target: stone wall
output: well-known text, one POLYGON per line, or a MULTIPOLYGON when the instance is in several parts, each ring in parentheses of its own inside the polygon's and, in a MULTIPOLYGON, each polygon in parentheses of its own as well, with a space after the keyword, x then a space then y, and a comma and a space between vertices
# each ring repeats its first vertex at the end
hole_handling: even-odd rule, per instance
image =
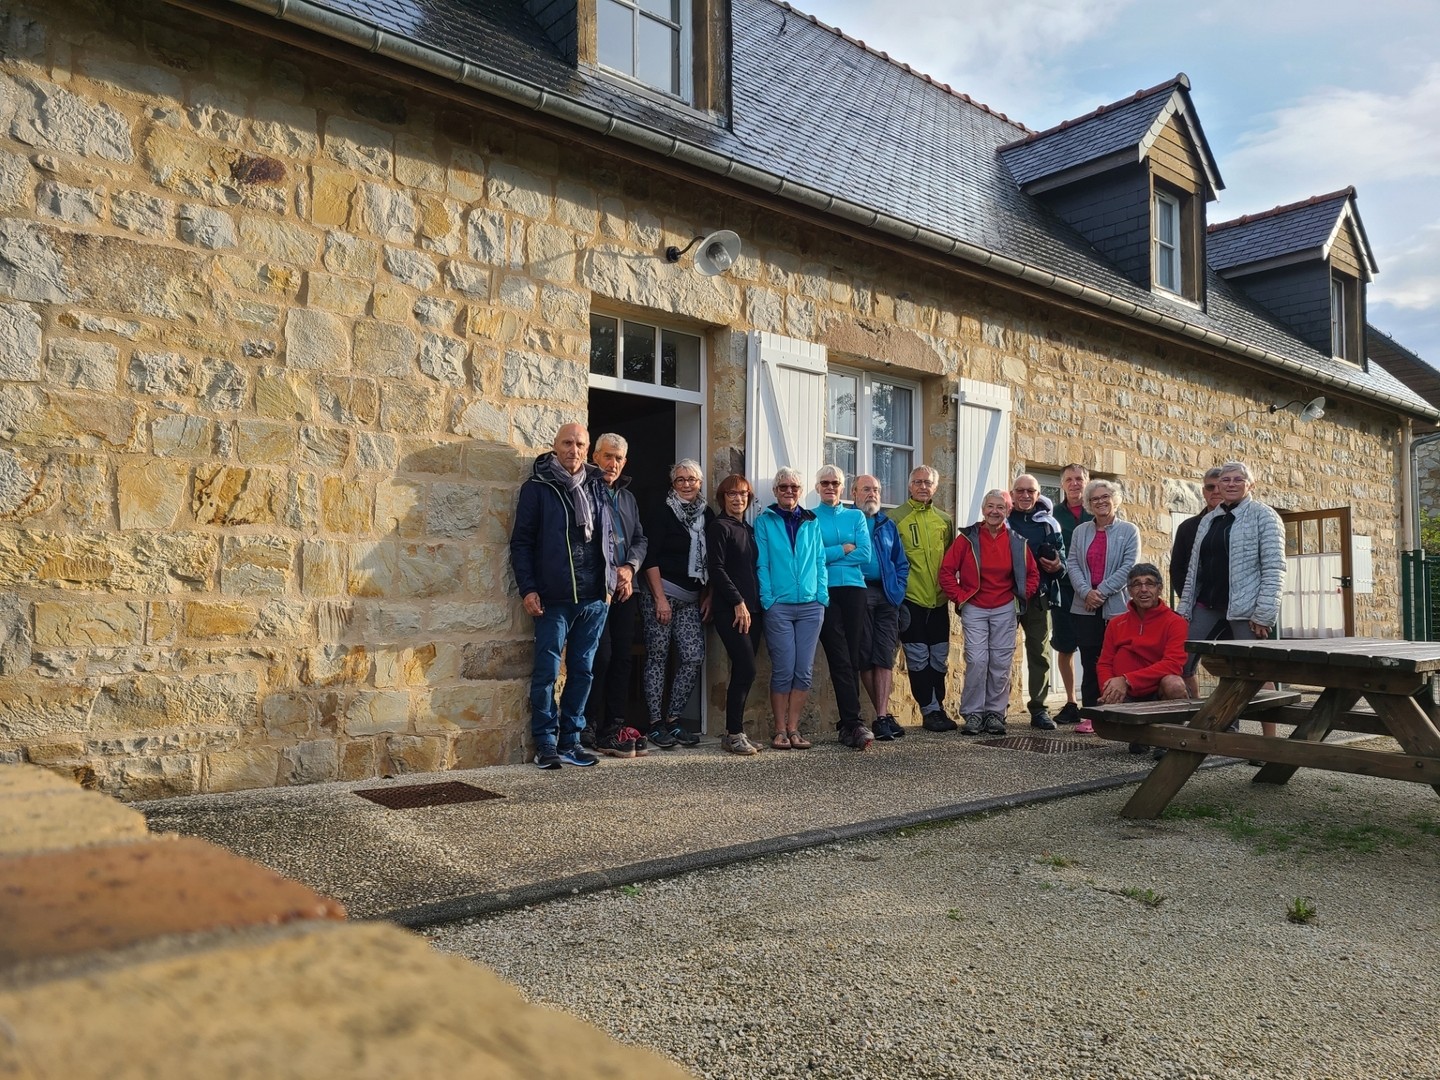
MULTIPOLYGON (((1250 459, 1265 499, 1297 509, 1349 504, 1375 543, 1377 594, 1360 600, 1360 633, 1392 629, 1398 497, 1394 415, 1339 401, 1313 426, 1262 409, 1302 388, 1042 304, 591 150, 219 25, 153 0, 52 0, 0 14, 0 596, 0 756, 43 764, 130 799, 520 761, 525 756, 530 625, 515 596, 505 548, 517 484, 561 423, 586 414, 589 310, 642 314, 702 330, 709 348, 708 468, 718 476, 744 463, 746 330, 765 329, 829 345, 835 362, 891 369, 923 382, 924 454, 951 482, 955 433, 945 394, 961 374, 1014 388, 1014 465, 1057 467, 1073 459, 1120 477, 1149 552, 1168 548, 1168 487, 1231 455, 1250 459), (706 279, 660 258, 665 246, 718 226, 737 230, 746 250, 728 275, 706 279)), ((710 728, 718 731, 725 663, 711 659, 710 728)))

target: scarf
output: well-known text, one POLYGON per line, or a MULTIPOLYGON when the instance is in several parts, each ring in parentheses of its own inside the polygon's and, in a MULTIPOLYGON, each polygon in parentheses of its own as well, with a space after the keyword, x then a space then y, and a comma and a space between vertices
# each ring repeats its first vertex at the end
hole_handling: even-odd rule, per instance
POLYGON ((550 475, 561 487, 569 492, 573 515, 573 524, 582 530, 585 542, 589 542, 593 539, 595 524, 595 511, 588 488, 589 470, 583 465, 577 473, 572 474, 565 470, 557 458, 552 456, 548 464, 550 475))
POLYGON ((672 489, 666 497, 666 503, 679 521, 689 531, 689 550, 687 571, 690 577, 704 584, 708 582, 708 569, 704 514, 705 504, 699 492, 692 501, 686 502, 672 489))

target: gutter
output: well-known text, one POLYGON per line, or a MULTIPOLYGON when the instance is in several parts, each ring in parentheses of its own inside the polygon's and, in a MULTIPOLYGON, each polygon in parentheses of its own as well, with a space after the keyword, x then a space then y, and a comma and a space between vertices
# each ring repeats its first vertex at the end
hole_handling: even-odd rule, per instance
MULTIPOLYGON (((1387 404, 1405 415, 1440 421, 1440 410, 1423 408, 1387 392, 1364 386, 1342 375, 1318 371, 1282 355, 1121 298, 1069 278, 821 191, 681 140, 662 131, 551 92, 328 9, 308 0, 221 0, 269 16, 544 115, 598 133, 818 211, 982 267, 1124 317, 1292 374, 1307 384, 1321 385, 1363 400, 1387 404)), ((214 13, 192 0, 169 0, 172 4, 208 14, 214 13)))

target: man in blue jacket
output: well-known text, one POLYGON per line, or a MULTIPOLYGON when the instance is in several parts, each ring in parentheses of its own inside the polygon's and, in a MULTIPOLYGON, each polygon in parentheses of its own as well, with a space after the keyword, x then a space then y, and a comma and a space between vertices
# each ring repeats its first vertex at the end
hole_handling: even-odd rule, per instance
POLYGON ((1054 517, 1052 503, 1041 494, 1038 480, 1030 474, 1022 474, 1015 479, 1011 488, 1012 508, 1007 522, 1011 530, 1025 539, 1041 573, 1039 590, 1020 618, 1020 627, 1024 633, 1029 689, 1028 706, 1032 727, 1043 730, 1054 730, 1056 725, 1047 708, 1050 685, 1050 667, 1051 609, 1058 602, 1065 552, 1060 522, 1054 517))
POLYGON ((866 584, 866 617, 861 626, 861 681, 876 711, 876 718, 871 730, 877 740, 890 741, 905 734, 904 729, 889 711, 889 701, 893 686, 893 671, 898 642, 899 620, 909 578, 909 563, 897 528, 881 508, 881 482, 871 474, 855 477, 851 493, 855 506, 863 512, 871 529, 871 556, 863 571, 866 584))
POLYGON ((582 424, 564 424, 555 437, 553 450, 536 458, 531 475, 521 487, 510 543, 511 560, 524 608, 535 620, 535 651, 530 693, 532 735, 536 745, 535 763, 542 769, 560 769, 563 763, 589 767, 599 760, 579 745, 592 678, 591 664, 607 617, 608 598, 618 584, 614 546, 606 542, 611 511, 603 471, 585 461, 590 439, 582 424), (563 652, 568 676, 556 710, 555 691, 563 652))

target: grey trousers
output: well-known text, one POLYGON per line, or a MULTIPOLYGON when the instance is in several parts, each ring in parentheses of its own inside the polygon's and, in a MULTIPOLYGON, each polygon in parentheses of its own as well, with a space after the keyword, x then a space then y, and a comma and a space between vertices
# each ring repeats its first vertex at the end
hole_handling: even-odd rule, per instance
POLYGON ((1049 608, 1040 606, 1037 598, 1031 600, 1019 624, 1024 633, 1027 667, 1028 693, 1027 708, 1033 713, 1045 707, 1050 691, 1050 649, 1051 625, 1049 608))
POLYGON ((965 716, 986 712, 995 712, 1004 715, 1008 710, 1010 694, 1010 675, 1016 644, 1017 615, 1013 603, 986 610, 969 603, 960 610, 964 644, 965 671, 960 712, 965 716))

